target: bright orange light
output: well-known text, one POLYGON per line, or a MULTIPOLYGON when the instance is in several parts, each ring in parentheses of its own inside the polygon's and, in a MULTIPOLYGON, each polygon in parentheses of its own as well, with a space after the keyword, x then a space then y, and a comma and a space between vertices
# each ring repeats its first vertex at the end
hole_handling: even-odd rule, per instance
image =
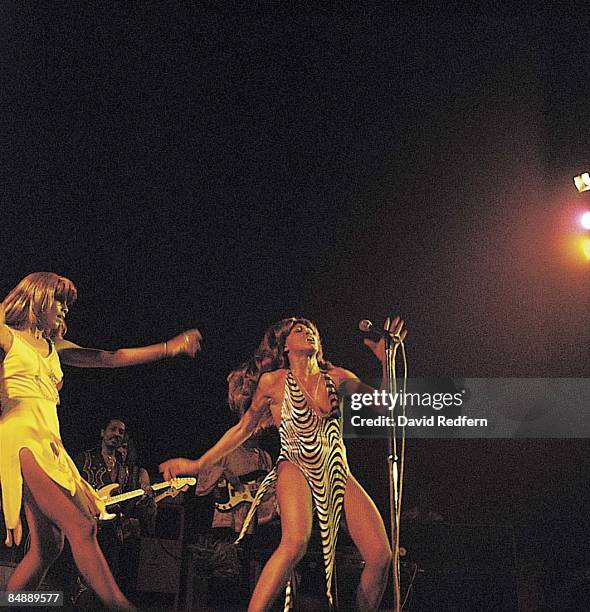
POLYGON ((577 176, 573 177, 574 182, 578 192, 590 191, 590 172, 585 172, 577 176))
POLYGON ((589 261, 590 261, 590 238, 584 238, 582 241, 582 249, 584 254, 589 261))
POLYGON ((590 211, 587 211, 581 215, 580 220, 581 225, 586 229, 590 229, 590 211))

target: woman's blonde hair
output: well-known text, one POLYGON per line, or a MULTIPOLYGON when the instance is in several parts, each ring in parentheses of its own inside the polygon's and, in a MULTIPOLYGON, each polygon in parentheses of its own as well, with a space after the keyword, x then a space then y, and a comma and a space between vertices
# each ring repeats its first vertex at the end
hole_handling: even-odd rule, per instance
POLYGON ((12 327, 19 328, 31 324, 42 330, 44 336, 52 340, 63 337, 68 329, 65 322, 61 320, 58 327, 54 329, 45 328, 42 315, 52 304, 55 299, 70 305, 77 299, 77 290, 73 282, 66 278, 50 272, 37 272, 28 275, 7 295, 3 302, 6 324, 12 327))

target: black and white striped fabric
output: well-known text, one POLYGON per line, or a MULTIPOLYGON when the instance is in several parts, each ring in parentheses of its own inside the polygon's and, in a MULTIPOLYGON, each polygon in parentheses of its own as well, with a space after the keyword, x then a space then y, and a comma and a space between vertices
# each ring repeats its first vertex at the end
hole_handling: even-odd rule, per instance
MULTIPOLYGON (((342 435, 342 421, 339 406, 339 399, 334 382, 327 372, 323 373, 331 408, 330 413, 325 417, 317 414, 308 403, 293 374, 289 371, 286 378, 285 390, 281 411, 281 423, 279 429, 281 444, 280 455, 273 469, 263 481, 248 514, 237 542, 241 540, 260 502, 270 487, 275 484, 278 473, 278 466, 281 461, 289 461, 301 470, 310 487, 321 536, 326 579, 326 595, 332 607, 332 586, 337 538, 344 502, 344 494, 349 471, 342 435)), ((292 610, 292 590, 290 581, 287 587, 284 611, 292 610)))

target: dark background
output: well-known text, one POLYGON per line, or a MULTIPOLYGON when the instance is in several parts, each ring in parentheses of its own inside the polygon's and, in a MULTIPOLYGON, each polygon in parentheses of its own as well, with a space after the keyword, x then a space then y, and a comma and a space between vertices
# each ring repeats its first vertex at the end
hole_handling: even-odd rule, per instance
MULTIPOLYGON (((508 2, 475 7, 357 3, 296 5, 192 3, 90 3, 74 6, 6 1, 0 8, 3 78, 1 101, 2 132, 1 261, 0 293, 4 295, 30 271, 53 270, 74 280, 81 296, 69 315, 69 337, 80 344, 109 349, 161 341, 188 327, 198 326, 206 340, 199 359, 167 361, 120 371, 67 370, 60 412, 63 439, 72 452, 96 444, 102 419, 113 412, 126 419, 152 471, 164 457, 200 454, 233 421, 225 401, 225 376, 255 349, 266 327, 282 317, 301 314, 318 322, 328 358, 368 378, 380 371, 357 330, 358 320, 369 316, 379 324, 391 312, 406 318, 411 376, 588 376, 590 331, 588 265, 572 248, 576 212, 590 200, 577 195, 571 177, 588 169, 590 67, 587 11, 524 3, 517 12, 508 2)), ((589 446, 586 440, 456 441, 413 441, 408 456, 406 503, 436 510, 449 522, 518 524, 537 531, 540 542, 559 520, 571 531, 587 517, 589 446)), ((356 472, 386 513, 385 448, 374 442, 353 441, 349 453, 356 472)))

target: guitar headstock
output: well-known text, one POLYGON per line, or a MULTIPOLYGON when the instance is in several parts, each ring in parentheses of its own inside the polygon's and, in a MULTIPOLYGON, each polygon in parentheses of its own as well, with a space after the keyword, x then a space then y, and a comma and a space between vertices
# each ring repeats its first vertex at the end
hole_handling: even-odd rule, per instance
POLYGON ((192 477, 182 477, 180 478, 174 478, 169 481, 169 485, 176 490, 181 489, 186 486, 194 486, 196 483, 196 478, 192 477))
POLYGON ((182 488, 178 489, 171 487, 164 492, 154 498, 155 503, 158 503, 167 497, 171 497, 172 499, 176 498, 179 494, 187 491, 190 485, 185 484, 182 488))
POLYGON ((190 486, 187 484, 182 487, 183 488, 178 489, 172 488, 170 490, 170 495, 173 499, 174 498, 178 495, 183 492, 186 492, 190 486))

